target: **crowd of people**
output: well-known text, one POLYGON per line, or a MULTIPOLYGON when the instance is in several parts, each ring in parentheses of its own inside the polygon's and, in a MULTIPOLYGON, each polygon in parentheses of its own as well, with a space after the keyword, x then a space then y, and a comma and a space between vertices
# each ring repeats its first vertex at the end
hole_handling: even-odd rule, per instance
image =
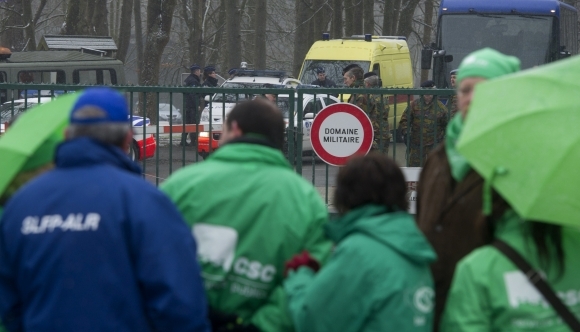
MULTIPOLYGON (((417 216, 408 215, 407 187, 401 168, 382 151, 389 138, 380 132, 370 155, 353 157, 337 174, 334 204, 340 217, 329 221, 326 206, 313 186, 294 172, 282 153, 285 128, 284 118, 274 102, 261 98, 237 104, 226 119, 220 147, 207 160, 175 171, 158 189, 141 179, 139 166, 130 161, 125 154, 132 137, 127 104, 120 92, 104 87, 89 88, 79 93, 71 109, 64 139, 52 135, 31 155, 0 198, 0 320, 7 331, 250 331, 255 332, 396 331, 575 331, 574 316, 580 315, 580 282, 574 273, 580 265, 580 229, 527 219, 518 214, 508 199, 497 192, 487 174, 480 174, 456 147, 468 121, 475 87, 519 72, 520 60, 487 48, 468 55, 456 71, 457 97, 450 105, 457 111, 449 123, 441 118, 438 130, 420 139, 432 145, 425 164, 418 183, 417 216), (531 267, 523 271, 509 248, 531 267)), ((379 85, 378 78, 356 67, 345 68, 344 80, 350 87, 379 85)), ((374 106, 373 122, 382 121, 388 102, 377 112, 379 101, 367 95, 353 93, 349 102, 365 107, 374 106)), ((425 96, 415 103, 431 104, 434 120, 443 107, 425 96)), ((0 141, 21 128, 17 121, 0 141)), ((193 76, 201 70, 192 66, 193 76)))

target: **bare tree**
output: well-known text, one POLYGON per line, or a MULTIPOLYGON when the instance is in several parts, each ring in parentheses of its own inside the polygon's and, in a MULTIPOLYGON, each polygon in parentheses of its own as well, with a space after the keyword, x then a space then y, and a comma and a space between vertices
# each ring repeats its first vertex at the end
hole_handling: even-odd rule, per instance
POLYGON ((295 27, 294 53, 293 60, 293 67, 292 71, 296 77, 298 75, 309 46, 307 40, 305 40, 304 36, 307 36, 308 32, 309 7, 305 0, 296 0, 295 12, 296 14, 295 27))
POLYGON ((238 67, 242 58, 242 50, 240 30, 241 16, 240 18, 241 13, 238 7, 238 0, 227 0, 225 3, 226 18, 227 38, 227 45, 228 67, 238 67))
MULTIPOLYGON (((351 0, 352 2, 351 8, 350 11, 350 15, 352 15, 353 19, 352 23, 353 27, 353 34, 362 34, 363 32, 363 4, 364 0, 351 0)), ((373 1, 371 0, 366 0, 369 1, 373 1)))
MULTIPOLYGON (((121 10, 119 28, 117 34, 117 45, 118 43, 117 59, 118 59, 124 62, 126 58, 129 47, 131 35, 131 25, 133 5, 133 0, 122 0, 121 10)), ((115 25, 111 21, 111 26, 115 25)))
POLYGON ((138 81, 141 82, 141 76, 142 70, 141 70, 143 62, 143 33, 142 29, 141 6, 141 0, 133 0, 134 19, 135 27, 135 38, 136 50, 137 66, 138 81))
MULTIPOLYGON (((89 34, 99 36, 108 36, 107 8, 107 4, 106 0, 95 0, 93 4, 94 8, 92 12, 88 12, 90 19, 90 25, 89 34)), ((113 22, 110 24, 114 24, 113 22)))
POLYGON ((25 25, 22 19, 23 6, 21 0, 6 0, 0 7, 4 13, 4 17, 2 21, 2 26, 0 32, 0 42, 2 46, 7 47, 14 51, 22 51, 26 43, 24 37, 24 29, 25 25))
POLYGON ((89 35, 89 22, 87 18, 88 0, 74 0, 68 2, 67 12, 65 20, 65 24, 63 28, 63 34, 68 35, 89 35))
POLYGON ((366 0, 368 1, 363 1, 363 14, 364 22, 363 33, 365 34, 369 34, 373 35, 374 33, 374 1, 366 0))
POLYGON ((332 12, 333 10, 332 18, 331 31, 332 33, 331 38, 341 38, 343 35, 343 26, 344 28, 343 19, 343 4, 344 0, 332 0, 332 12))
POLYGON ((266 42, 267 10, 267 0, 257 0, 254 15, 255 27, 254 58, 254 64, 255 68, 266 68, 266 42))
MULTIPOLYGON (((173 14, 176 4, 176 0, 149 0, 147 7, 147 32, 145 48, 147 50, 143 57, 143 63, 141 67, 140 85, 157 85, 159 81, 160 64, 163 52, 169 40, 170 32, 172 24, 173 14)), ((153 123, 157 123, 158 116, 155 105, 156 102, 154 94, 147 94, 147 115, 153 123)))

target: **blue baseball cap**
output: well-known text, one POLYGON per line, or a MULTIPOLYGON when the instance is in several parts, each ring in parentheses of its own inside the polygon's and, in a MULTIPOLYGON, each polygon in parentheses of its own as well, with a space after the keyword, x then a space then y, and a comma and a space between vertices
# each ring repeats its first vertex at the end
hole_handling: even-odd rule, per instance
POLYGON ((193 64, 190 68, 191 71, 198 70, 202 69, 201 68, 199 65, 195 64, 193 64))
POLYGON ((74 105, 70 115, 70 124, 85 124, 110 123, 128 123, 128 106, 124 96, 115 90, 107 87, 96 87, 92 88, 88 88, 82 92, 74 105), (88 117, 78 115, 79 110, 85 109, 89 107, 100 110, 103 113, 88 117))

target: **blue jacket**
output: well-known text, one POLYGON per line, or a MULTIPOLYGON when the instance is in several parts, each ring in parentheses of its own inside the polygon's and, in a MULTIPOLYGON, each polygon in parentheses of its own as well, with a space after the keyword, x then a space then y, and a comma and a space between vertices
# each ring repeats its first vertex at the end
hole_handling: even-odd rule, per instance
POLYGON ((177 210, 167 197, 140 177, 140 169, 117 148, 103 145, 86 138, 64 142, 56 151, 56 169, 33 180, 13 196, 6 205, 0 226, 0 316, 7 328, 12 331, 209 331, 204 291, 199 266, 196 259, 196 245, 191 233, 177 210))

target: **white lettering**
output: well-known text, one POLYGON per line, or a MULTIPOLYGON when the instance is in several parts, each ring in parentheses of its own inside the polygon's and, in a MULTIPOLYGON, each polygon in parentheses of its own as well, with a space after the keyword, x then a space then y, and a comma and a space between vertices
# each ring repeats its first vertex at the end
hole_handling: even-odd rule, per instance
POLYGON ((251 280, 259 280, 263 282, 267 283, 272 281, 276 272, 276 268, 272 265, 264 265, 257 261, 251 261, 244 257, 239 257, 234 264, 234 273, 243 276, 251 280))
POLYGON ((273 279, 276 272, 276 268, 274 266, 270 265, 266 265, 262 270, 260 278, 263 282, 271 282, 273 279))
POLYGON ((33 216, 27 216, 23 221, 21 231, 23 235, 36 234, 40 234, 48 232, 53 232, 58 229, 62 231, 94 231, 98 230, 98 226, 101 218, 100 214, 96 213, 89 213, 85 216, 79 213, 80 214, 69 214, 64 222, 62 216, 57 214, 53 215, 46 215, 41 217, 33 216))
POLYGON ((91 230, 96 231, 98 228, 99 223, 101 218, 99 214, 95 213, 88 213, 85 218, 85 220, 83 230, 91 230))

